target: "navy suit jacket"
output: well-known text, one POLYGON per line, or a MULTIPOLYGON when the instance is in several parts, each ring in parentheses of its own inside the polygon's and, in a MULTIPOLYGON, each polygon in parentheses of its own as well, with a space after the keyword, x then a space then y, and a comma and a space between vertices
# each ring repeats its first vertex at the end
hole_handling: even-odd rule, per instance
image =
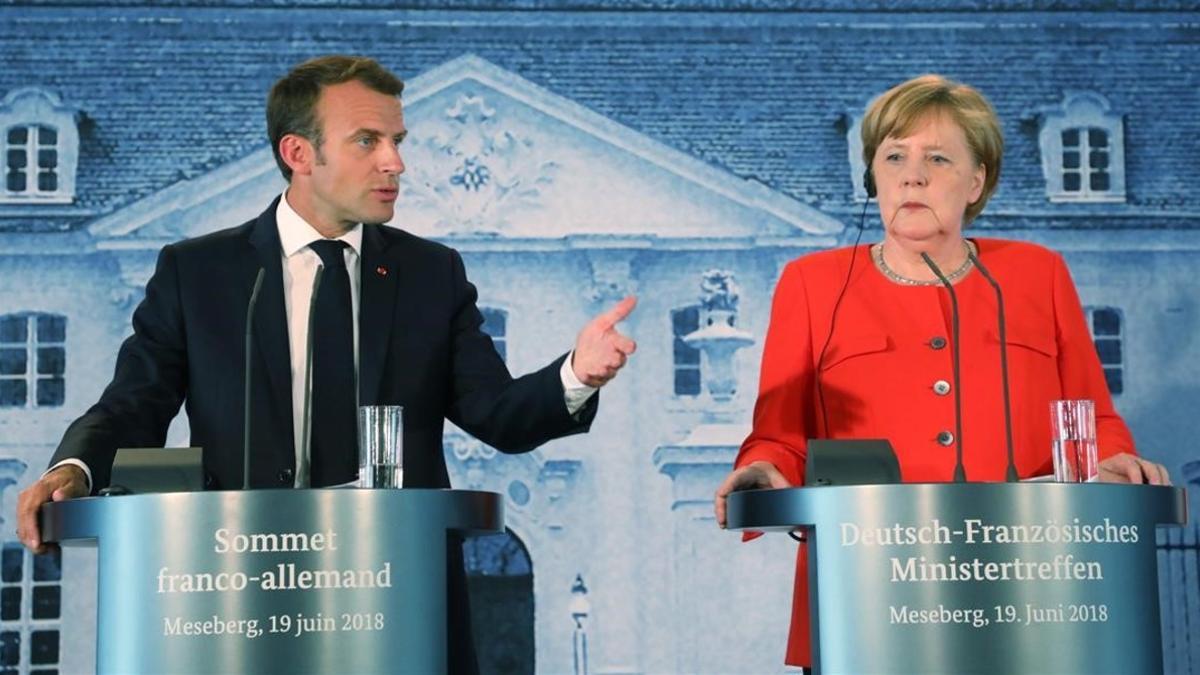
MULTIPOLYGON (((113 379, 97 403, 68 427, 51 463, 74 457, 87 463, 93 475, 93 491, 108 486, 116 448, 162 446, 170 422, 184 403, 189 416, 192 445, 202 447, 206 486, 210 489, 239 489, 243 483, 243 422, 246 309, 258 271, 265 271, 254 319, 251 412, 251 486, 292 487, 295 467, 292 394, 280 241, 275 216, 278 199, 257 218, 237 227, 164 247, 133 320, 134 333, 120 347, 113 379)), ((513 379, 481 326, 483 320, 459 254, 452 249, 382 225, 363 226, 359 321, 359 402, 404 405, 404 486, 442 489, 450 486, 442 448, 445 418, 505 453, 527 451, 550 439, 587 430, 597 411, 597 394, 575 416, 567 413, 560 371, 564 355, 537 372, 513 379)), ((448 538, 450 671, 476 671, 459 537, 448 538)), ((333 483, 353 480, 357 470, 356 439, 350 438, 333 483)))
MULTIPOLYGON (((257 218, 237 227, 166 246, 133 319, 134 332, 119 350, 114 377, 97 403, 69 427, 51 462, 73 457, 84 461, 92 471, 94 491, 107 486, 116 448, 162 446, 169 424, 183 402, 189 415, 192 445, 203 448, 206 485, 211 489, 236 489, 242 486, 242 459, 246 309, 258 270, 265 271, 254 319, 251 412, 251 486, 290 487, 294 482, 295 447, 289 348, 282 279, 282 256, 275 215, 278 199, 257 218)), ((559 370, 565 355, 539 371, 514 379, 481 327, 483 319, 457 251, 390 227, 364 224, 359 311, 359 397, 362 404, 404 405, 404 486, 442 489, 450 486, 441 444, 445 418, 503 452, 525 452, 551 439, 588 430, 597 409, 598 395, 573 416, 567 413, 559 370)), ((355 439, 348 439, 339 478, 352 481, 357 470, 355 439)))

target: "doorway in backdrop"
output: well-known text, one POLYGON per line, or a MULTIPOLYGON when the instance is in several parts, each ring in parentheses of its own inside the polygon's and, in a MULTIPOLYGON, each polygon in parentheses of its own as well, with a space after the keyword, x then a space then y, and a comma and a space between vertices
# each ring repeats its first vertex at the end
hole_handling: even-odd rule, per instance
POLYGON ((504 533, 468 538, 463 546, 470 596, 472 626, 480 672, 502 674, 533 674, 535 668, 533 572, 528 550, 516 535, 507 529, 504 533))

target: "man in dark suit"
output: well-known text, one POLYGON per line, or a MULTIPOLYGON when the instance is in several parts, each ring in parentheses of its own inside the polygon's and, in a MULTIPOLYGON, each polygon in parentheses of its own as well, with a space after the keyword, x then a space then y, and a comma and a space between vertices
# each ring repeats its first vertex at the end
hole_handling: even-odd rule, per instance
MULTIPOLYGON (((371 59, 331 56, 303 63, 274 85, 267 106, 268 133, 288 187, 258 218, 237 227, 165 247, 133 320, 134 333, 120 348, 114 378, 97 403, 68 428, 46 474, 20 494, 17 534, 33 552, 44 552, 35 517, 41 503, 90 494, 107 485, 116 448, 162 445, 181 404, 186 404, 193 444, 202 447, 206 487, 233 490, 243 486, 242 447, 246 310, 258 277, 262 284, 253 319, 250 486, 255 487, 317 487, 349 483, 356 478, 355 403, 404 405, 404 483, 406 487, 449 488, 441 441, 445 418, 504 452, 523 452, 554 438, 587 431, 596 413, 599 387, 616 375, 636 346, 613 327, 634 308, 630 297, 582 329, 573 350, 537 372, 513 379, 482 328, 482 317, 460 256, 455 250, 379 224, 392 220, 403 163, 398 149, 406 134, 400 97, 403 83, 371 59), (304 401, 311 394, 311 434, 304 435, 304 401), (310 307, 313 363, 307 367, 310 307)), ((450 635, 469 635, 460 550, 452 545, 450 635)), ((474 670, 473 657, 452 649, 453 670, 474 670)))

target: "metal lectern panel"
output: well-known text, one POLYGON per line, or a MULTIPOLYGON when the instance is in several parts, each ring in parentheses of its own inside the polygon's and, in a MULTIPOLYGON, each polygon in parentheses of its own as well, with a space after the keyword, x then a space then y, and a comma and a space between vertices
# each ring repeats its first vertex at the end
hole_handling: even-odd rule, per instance
POLYGON ((99 549, 97 647, 97 670, 101 673, 432 673, 446 670, 446 532, 485 533, 503 530, 503 500, 494 493, 444 490, 364 490, 344 489, 188 493, 91 498, 48 504, 42 510, 46 541, 97 540, 99 549))
POLYGON ((728 496, 728 523, 732 529, 789 530, 801 525, 809 528, 809 582, 815 668, 820 673, 1146 673, 1162 673, 1155 527, 1186 522, 1186 494, 1181 488, 1102 484, 1040 484, 926 484, 803 488, 749 491, 728 496))

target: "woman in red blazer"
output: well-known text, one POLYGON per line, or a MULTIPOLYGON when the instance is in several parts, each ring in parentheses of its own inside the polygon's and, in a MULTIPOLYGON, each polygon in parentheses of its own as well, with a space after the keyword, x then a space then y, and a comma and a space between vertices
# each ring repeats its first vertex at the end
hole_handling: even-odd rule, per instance
MULTIPOLYGON (((970 481, 1000 481, 1005 479, 1006 457, 996 297, 981 273, 971 267, 968 249, 982 261, 1004 291, 1015 462, 1021 478, 1051 473, 1049 402, 1058 399, 1092 399, 1095 403, 1101 480, 1168 483, 1165 468, 1137 457, 1129 429, 1115 412, 1070 274, 1060 255, 1034 244, 963 236, 963 227, 981 212, 997 183, 1004 146, 999 124, 989 103, 973 88, 931 74, 897 85, 872 103, 861 125, 869 195, 877 190, 884 235, 881 243, 815 253, 790 262, 777 285, 765 347, 752 431, 741 447, 733 471, 717 491, 715 506, 719 524, 725 525, 725 498, 732 490, 802 485, 808 438, 888 438, 894 447, 906 482, 951 481, 956 454, 949 295, 921 256, 926 253, 955 286, 960 312, 961 379, 964 466, 970 481)), ((806 548, 800 546, 787 664, 810 666, 806 548)))

